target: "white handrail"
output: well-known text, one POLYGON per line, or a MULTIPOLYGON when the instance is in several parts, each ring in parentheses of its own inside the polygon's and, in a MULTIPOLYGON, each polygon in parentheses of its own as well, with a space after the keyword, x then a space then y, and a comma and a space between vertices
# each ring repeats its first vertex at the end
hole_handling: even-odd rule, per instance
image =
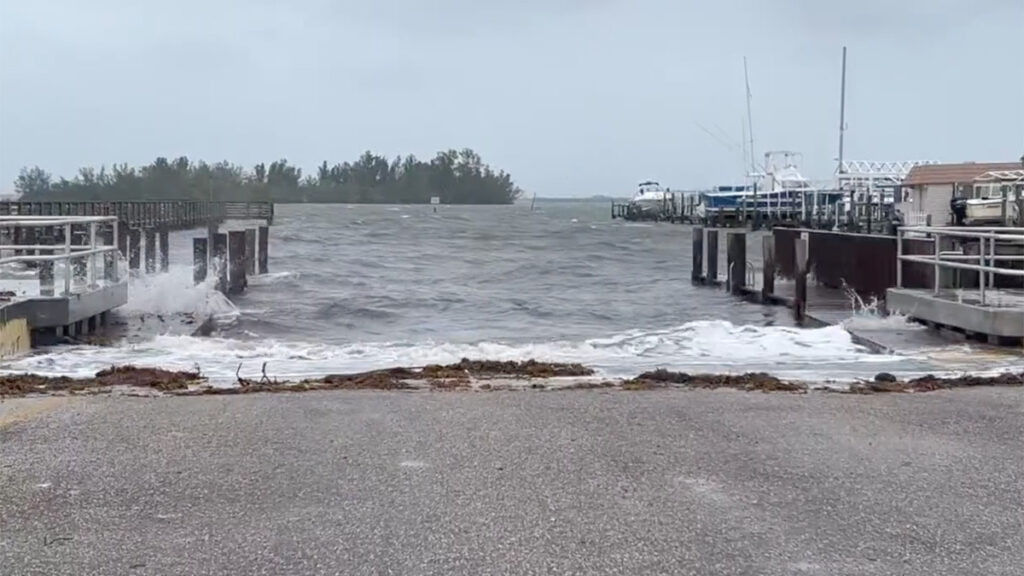
POLYGON ((987 284, 994 286, 994 276, 1024 277, 1024 270, 999 267, 994 264, 998 261, 1023 261, 1024 256, 1012 255, 996 255, 996 243, 1007 245, 1024 245, 1024 228, 994 227, 918 227, 902 227, 897 230, 897 286, 903 288, 903 262, 912 262, 934 265, 933 291, 938 295, 940 288, 940 273, 943 268, 979 272, 979 293, 981 305, 985 304, 987 284), (903 241, 907 232, 930 235, 934 243, 933 254, 914 254, 908 255, 903 253, 903 241), (979 246, 978 255, 968 255, 960 251, 941 251, 940 246, 942 237, 970 239, 977 239, 979 246), (964 260, 977 260, 978 264, 968 264, 964 260))
POLYGON ((9 230, 24 228, 49 229, 63 232, 63 242, 59 244, 0 244, 0 251, 14 252, 14 255, 0 255, 0 266, 23 263, 36 263, 40 265, 34 278, 39 280, 38 295, 51 297, 55 292, 54 272, 56 263, 63 262, 63 296, 70 296, 74 285, 73 278, 84 278, 85 284, 90 287, 97 286, 98 268, 102 259, 104 275, 109 282, 121 282, 119 249, 113 245, 101 245, 98 237, 102 227, 109 227, 113 238, 117 237, 118 220, 116 216, 70 216, 64 217, 42 216, 0 216, 0 229, 9 230), (87 232, 83 244, 73 244, 73 237, 82 238, 78 232, 87 232), (114 254, 109 259, 106 254, 114 254), (98 260, 99 255, 105 256, 98 260))

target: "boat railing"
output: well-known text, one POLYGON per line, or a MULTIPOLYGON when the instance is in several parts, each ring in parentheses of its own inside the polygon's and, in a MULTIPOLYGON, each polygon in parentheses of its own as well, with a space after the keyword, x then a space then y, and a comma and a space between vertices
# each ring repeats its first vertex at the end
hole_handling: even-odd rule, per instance
POLYGON ((1006 276, 1024 279, 1024 269, 997 266, 997 262, 1024 262, 1024 254, 997 254, 996 246, 1024 246, 1024 228, 994 227, 949 227, 905 226, 897 229, 897 255, 896 282, 898 287, 903 288, 903 263, 908 262, 928 264, 934 266, 933 283, 933 294, 939 294, 941 285, 941 270, 948 269, 979 272, 979 298, 981 305, 985 305, 987 288, 995 288, 995 276, 1006 276), (932 254, 903 254, 903 238, 915 238, 919 240, 923 237, 932 239, 934 243, 932 254), (955 250, 942 250, 941 246, 949 239, 976 240, 979 244, 979 250, 977 255, 955 250))

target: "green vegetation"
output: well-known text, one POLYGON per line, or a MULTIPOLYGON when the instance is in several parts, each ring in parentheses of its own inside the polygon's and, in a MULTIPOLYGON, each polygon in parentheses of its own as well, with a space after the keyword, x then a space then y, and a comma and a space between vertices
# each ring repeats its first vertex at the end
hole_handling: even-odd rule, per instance
POLYGON ((472 149, 441 151, 432 160, 424 162, 411 155, 390 160, 367 151, 358 160, 329 166, 325 160, 315 174, 303 177, 301 169, 280 160, 267 165, 259 163, 250 170, 227 162, 212 164, 190 161, 186 156, 175 159, 157 158, 152 164, 138 168, 115 164, 111 169, 82 168, 74 178, 54 180, 49 173, 38 167, 23 169, 15 182, 16 190, 24 201, 73 201, 178 200, 256 201, 334 203, 428 203, 435 195, 445 204, 510 204, 523 194, 506 172, 491 170, 472 149))

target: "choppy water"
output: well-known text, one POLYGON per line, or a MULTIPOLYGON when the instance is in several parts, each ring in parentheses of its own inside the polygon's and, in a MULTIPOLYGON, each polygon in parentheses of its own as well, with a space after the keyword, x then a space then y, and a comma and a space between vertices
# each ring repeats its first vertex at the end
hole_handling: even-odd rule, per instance
POLYGON ((605 203, 540 203, 532 213, 528 206, 482 207, 379 206, 311 205, 278 206, 270 244, 270 275, 252 279, 248 292, 231 302, 204 286, 191 286, 191 235, 172 237, 172 272, 132 283, 130 303, 120 313, 128 318, 143 313, 217 312, 223 326, 218 335, 206 338, 167 334, 107 347, 67 346, 45 351, 3 366, 6 370, 85 375, 112 364, 129 363, 187 368, 199 365, 207 375, 232 379, 241 363, 241 375, 257 375, 264 361, 271 376, 292 378, 392 366, 456 361, 463 357, 584 362, 610 375, 631 375, 657 366, 690 371, 768 371, 789 377, 819 380, 870 376, 881 370, 909 373, 995 367, 1018 362, 1020 357, 981 358, 965 346, 890 355, 873 354, 854 344, 844 328, 804 329, 793 327, 788 310, 740 302, 721 291, 690 285, 690 229, 685 226, 611 221, 605 203))

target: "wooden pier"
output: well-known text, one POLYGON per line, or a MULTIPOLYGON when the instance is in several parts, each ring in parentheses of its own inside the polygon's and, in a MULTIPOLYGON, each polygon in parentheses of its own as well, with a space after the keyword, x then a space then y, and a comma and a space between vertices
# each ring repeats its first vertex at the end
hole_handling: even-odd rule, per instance
POLYGON ((216 270, 224 279, 217 288, 236 295, 246 288, 248 275, 266 272, 269 228, 275 214, 272 202, 145 201, 141 202, 0 202, 0 357, 24 351, 30 344, 81 339, 104 326, 111 311, 127 302, 129 276, 167 271, 170 265, 170 232, 206 228, 213 251, 197 253, 194 262, 196 282, 205 281, 207 270, 216 270), (229 252, 225 235, 217 229, 228 222, 259 222, 259 227, 232 233, 235 248, 229 252))

